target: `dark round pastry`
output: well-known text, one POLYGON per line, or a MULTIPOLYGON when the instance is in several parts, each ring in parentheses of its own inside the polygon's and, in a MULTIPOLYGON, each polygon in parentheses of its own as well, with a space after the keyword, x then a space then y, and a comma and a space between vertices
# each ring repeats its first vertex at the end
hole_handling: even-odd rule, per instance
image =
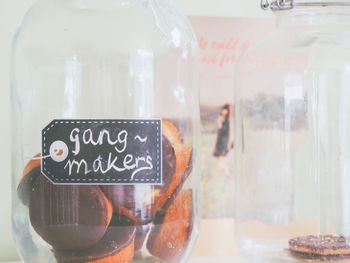
POLYGON ((170 141, 174 148, 176 159, 176 169, 175 174, 171 183, 164 194, 155 199, 152 209, 151 214, 155 215, 160 209, 164 209, 164 207, 169 205, 173 201, 177 194, 182 188, 186 180, 191 173, 192 169, 192 151, 193 153, 192 146, 184 143, 180 132, 178 128, 171 121, 164 119, 162 121, 162 131, 163 135, 167 137, 170 141))
POLYGON ((22 178, 17 188, 17 193, 20 200, 25 206, 29 206, 30 192, 32 191, 32 187, 36 179, 41 173, 41 160, 37 159, 42 155, 38 154, 34 156, 34 159, 30 160, 23 170, 22 178))
POLYGON ((33 190, 33 185, 35 181, 39 176, 41 173, 40 166, 38 167, 36 167, 30 171, 24 176, 22 178, 17 188, 17 191, 18 197, 25 206, 29 206, 30 195, 32 190, 33 190))
POLYGON ((172 202, 166 211, 157 214, 147 242, 147 248, 150 253, 168 263, 176 263, 180 261, 187 249, 188 242, 192 233, 194 221, 193 214, 193 202, 192 191, 188 189, 189 190, 182 190, 172 202))
POLYGON ((108 228, 103 238, 95 245, 86 249, 73 251, 53 250, 58 263, 98 263, 124 263, 131 262, 134 256, 134 243, 136 228, 130 220, 130 219, 120 215, 114 215, 108 228))
POLYGON ((300 257, 308 257, 312 256, 312 258, 318 257, 322 257, 322 258, 330 256, 334 257, 335 256, 339 256, 350 255, 350 240, 343 236, 333 235, 322 235, 318 236, 311 235, 307 236, 303 236, 294 238, 289 240, 289 246, 291 251, 296 255, 300 257))
POLYGON ((140 225, 150 223, 153 219, 154 213, 152 213, 152 207, 156 199, 165 194, 172 182, 174 177, 176 166, 176 159, 174 149, 169 140, 163 135, 162 139, 163 161, 163 185, 159 186, 145 185, 104 185, 100 187, 105 194, 112 202, 115 213, 122 214, 129 217, 134 220, 136 224, 140 225))
MULTIPOLYGON (((189 165, 185 171, 184 172, 179 183, 178 184, 166 201, 163 206, 159 209, 155 217, 156 217, 158 221, 160 217, 165 214, 170 205, 173 203, 179 193, 182 191, 184 183, 185 183, 192 170, 192 165, 191 165, 189 165)), ((189 163, 191 164, 192 162, 192 156, 190 157, 190 161, 189 163)))
POLYGON ((69 250, 83 249, 91 246, 95 244, 104 236, 111 219, 113 210, 109 201, 98 186, 58 185, 54 185, 45 177, 41 175, 34 182, 29 204, 29 210, 31 223, 36 232, 48 243, 56 249, 69 250))

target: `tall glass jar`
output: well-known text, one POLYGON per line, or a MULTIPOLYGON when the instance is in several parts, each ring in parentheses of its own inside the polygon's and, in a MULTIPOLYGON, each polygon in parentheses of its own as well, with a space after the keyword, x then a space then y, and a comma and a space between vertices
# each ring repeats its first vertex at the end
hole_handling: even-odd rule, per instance
POLYGON ((340 260, 350 263, 350 53, 350 1, 314 1, 306 0, 280 1, 262 1, 262 7, 273 10, 277 18, 277 27, 275 31, 249 50, 241 60, 237 74, 237 84, 235 97, 236 165, 237 169, 236 222, 237 239, 241 252, 252 262, 311 262, 340 260))
POLYGON ((187 262, 198 235, 198 200, 199 174, 197 153, 198 149, 199 111, 196 65, 197 49, 195 38, 187 19, 176 11, 168 0, 41 0, 34 5, 24 18, 14 40, 12 66, 12 97, 13 113, 12 146, 13 228, 16 244, 23 262, 50 262, 67 263, 90 262, 187 262))

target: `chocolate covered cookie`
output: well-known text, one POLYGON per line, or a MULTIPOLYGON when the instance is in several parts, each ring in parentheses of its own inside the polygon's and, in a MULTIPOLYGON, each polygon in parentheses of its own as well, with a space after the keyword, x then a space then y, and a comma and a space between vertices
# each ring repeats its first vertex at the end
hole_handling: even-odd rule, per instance
POLYGON ((330 258, 341 257, 346 255, 350 255, 350 249, 349 240, 343 236, 333 235, 326 235, 316 236, 311 235, 294 238, 289 240, 289 247, 292 253, 299 257, 308 258, 316 258, 325 259, 330 258))
POLYGON ((54 253, 58 263, 126 263, 131 262, 134 256, 134 244, 136 228, 128 218, 120 215, 114 215, 108 228, 104 236, 98 243, 91 247, 83 250, 69 251, 59 250, 55 249, 54 253))
POLYGON ((32 187, 34 183, 34 182, 41 173, 41 162, 40 158, 41 154, 34 155, 34 159, 30 160, 24 168, 21 180, 17 188, 17 193, 20 200, 25 206, 29 206, 30 192, 32 191, 32 187))
POLYGON ((163 135, 167 137, 172 145, 174 149, 176 158, 176 170, 171 183, 164 194, 155 199, 154 203, 152 207, 152 214, 155 214, 159 212, 159 210, 170 204, 170 203, 176 196, 178 192, 182 189, 183 185, 188 177, 191 173, 192 169, 192 146, 188 145, 184 143, 180 132, 178 128, 171 122, 169 120, 163 119, 162 124, 162 131, 163 135))
POLYGON ((35 180, 30 194, 29 209, 31 223, 36 232, 48 243, 56 249, 63 250, 74 250, 87 248, 96 244, 104 236, 111 219, 113 210, 110 202, 105 196, 99 187, 87 185, 82 186, 62 185, 54 185, 45 177, 41 175, 35 180))
POLYGON ((122 214, 129 217, 140 225, 146 224, 152 221, 155 213, 153 208, 155 201, 165 195, 174 178, 176 169, 176 160, 174 148, 168 139, 163 135, 162 140, 163 166, 162 164, 163 174, 163 183, 161 186, 145 185, 107 185, 101 186, 102 190, 112 203, 115 213, 122 214))
POLYGON ((174 263, 179 262, 186 250, 193 228, 193 205, 192 190, 182 190, 164 213, 157 214, 147 242, 147 250, 153 255, 169 263, 174 263))

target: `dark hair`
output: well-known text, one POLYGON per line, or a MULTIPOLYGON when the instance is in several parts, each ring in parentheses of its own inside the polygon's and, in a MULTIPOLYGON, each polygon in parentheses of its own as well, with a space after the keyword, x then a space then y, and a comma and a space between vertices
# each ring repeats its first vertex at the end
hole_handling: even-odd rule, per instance
POLYGON ((223 110, 227 110, 228 112, 227 116, 230 116, 230 107, 231 109, 230 104, 227 104, 223 105, 220 111, 220 116, 223 110))

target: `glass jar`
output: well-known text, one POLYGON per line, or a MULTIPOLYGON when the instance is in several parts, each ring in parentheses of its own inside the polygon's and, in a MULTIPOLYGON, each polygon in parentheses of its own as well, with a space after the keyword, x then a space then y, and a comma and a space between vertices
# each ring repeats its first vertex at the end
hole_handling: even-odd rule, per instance
POLYGON ((242 58, 237 71, 237 86, 235 90, 235 127, 237 187, 236 204, 236 236, 241 252, 252 262, 302 262, 331 261, 341 259, 345 262, 350 262, 350 113, 350 30, 350 1, 280 1, 262 1, 262 6, 266 9, 273 9, 277 19, 277 27, 275 31, 249 50, 242 58))
POLYGON ((199 174, 198 164, 199 106, 197 83, 197 45, 192 29, 185 17, 178 13, 167 0, 41 0, 34 5, 26 15, 14 40, 12 66, 12 91, 13 119, 12 140, 13 229, 17 247, 23 262, 56 262, 61 263, 94 262, 186 262, 198 236, 198 202, 199 174))

